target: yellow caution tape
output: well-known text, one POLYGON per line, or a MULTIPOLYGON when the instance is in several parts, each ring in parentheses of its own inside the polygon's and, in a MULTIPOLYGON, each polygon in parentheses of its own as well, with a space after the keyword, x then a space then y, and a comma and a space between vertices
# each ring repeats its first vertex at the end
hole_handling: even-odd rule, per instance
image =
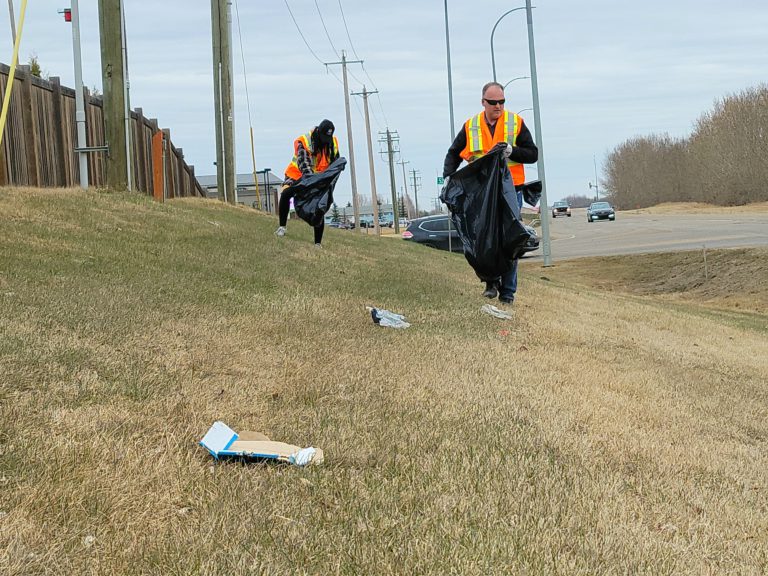
POLYGON ((2 144, 2 140, 9 106, 18 58, 19 47, 22 36, 27 0, 22 0, 20 11, 20 15, 12 59, 10 67, 10 71, 3 101, 2 110, 0 113, 0 144, 2 144))

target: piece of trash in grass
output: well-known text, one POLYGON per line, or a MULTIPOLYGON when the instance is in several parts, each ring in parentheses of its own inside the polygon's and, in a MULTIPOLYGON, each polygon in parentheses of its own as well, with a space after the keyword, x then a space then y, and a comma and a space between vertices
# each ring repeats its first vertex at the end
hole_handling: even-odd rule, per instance
POLYGON ((384 309, 380 309, 366 306, 366 308, 370 313, 374 323, 380 326, 396 328, 408 328, 411 324, 406 321, 404 316, 384 309))
POLYGON ((286 443, 273 441, 263 434, 256 432, 244 431, 238 434, 221 421, 217 421, 210 428, 199 444, 205 448, 217 459, 232 457, 248 458, 256 460, 267 459, 300 466, 305 466, 309 464, 322 464, 324 459, 323 451, 318 448, 310 447, 304 448, 286 443))
POLYGON ((512 319, 512 315, 490 304, 486 304, 481 307, 482 312, 500 319, 512 319))

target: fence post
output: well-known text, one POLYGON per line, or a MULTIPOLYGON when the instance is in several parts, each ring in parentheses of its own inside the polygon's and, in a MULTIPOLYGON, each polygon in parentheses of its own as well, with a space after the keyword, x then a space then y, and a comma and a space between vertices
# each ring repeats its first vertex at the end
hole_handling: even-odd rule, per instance
POLYGON ((163 160, 163 132, 159 130, 152 135, 152 161, 153 183, 153 198, 157 201, 164 201, 165 178, 163 160))
POLYGON ((26 184, 30 186, 36 187, 40 184, 37 149, 37 135, 33 111, 31 74, 29 72, 30 67, 22 64, 16 74, 17 80, 20 80, 20 89, 22 112, 24 131, 25 156, 28 175, 26 184))
POLYGON ((55 165, 56 185, 66 187, 69 183, 67 177, 66 163, 67 153, 65 146, 64 132, 65 120, 63 113, 60 77, 51 77, 49 80, 52 86, 53 122, 55 153, 55 165))
POLYGON ((138 174, 136 188, 140 191, 146 193, 151 193, 148 183, 147 172, 146 150, 145 121, 142 108, 136 108, 137 119, 136 120, 136 137, 135 141, 136 147, 136 166, 138 174))
POLYGON ((178 176, 177 178, 178 182, 177 186, 180 198, 187 196, 186 189, 186 182, 184 177, 185 175, 183 161, 183 148, 177 148, 174 155, 174 159, 176 166, 176 172, 178 176))
POLYGON ((162 129, 165 141, 164 156, 165 180, 166 184, 167 198, 173 198, 177 197, 176 190, 176 183, 174 177, 173 162, 171 156, 173 156, 173 151, 169 129, 162 129))
MULTIPOLYGON (((7 163, 10 158, 10 153, 11 149, 8 143, 10 131, 6 122, 5 133, 3 135, 2 142, 0 142, 0 186, 4 186, 9 184, 9 180, 8 167, 7 163), (9 152, 6 154, 6 149, 9 152)), ((8 90, 7 73, 0 64, 0 86, 2 86, 4 90, 8 90)))

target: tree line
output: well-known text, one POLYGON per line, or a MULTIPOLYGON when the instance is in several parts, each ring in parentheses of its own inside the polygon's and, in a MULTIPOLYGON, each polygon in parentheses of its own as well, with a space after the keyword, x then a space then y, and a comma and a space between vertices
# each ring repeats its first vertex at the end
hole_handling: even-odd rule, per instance
POLYGON ((754 202, 768 201, 768 85, 763 84, 723 98, 715 102, 713 109, 704 113, 696 122, 692 134, 686 138, 673 138, 666 134, 634 137, 615 147, 608 155, 603 172, 603 185, 611 202, 618 208, 646 207, 665 202, 701 202, 719 205, 741 205, 754 202))

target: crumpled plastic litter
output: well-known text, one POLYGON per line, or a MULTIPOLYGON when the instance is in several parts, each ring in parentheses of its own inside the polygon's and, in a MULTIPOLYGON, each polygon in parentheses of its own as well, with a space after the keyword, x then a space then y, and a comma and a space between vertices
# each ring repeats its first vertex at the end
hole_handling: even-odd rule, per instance
POLYGON ((406 321, 404 316, 384 309, 380 309, 372 307, 365 307, 370 313, 374 323, 383 327, 389 327, 401 329, 408 328, 411 324, 406 321))
POLYGON ((509 313, 504 311, 490 304, 486 304, 481 307, 481 311, 487 314, 500 319, 511 319, 514 317, 509 313))
POLYGON ((305 466, 311 462, 316 452, 316 449, 312 447, 308 447, 302 449, 295 453, 289 456, 289 463, 299 466, 305 466))

